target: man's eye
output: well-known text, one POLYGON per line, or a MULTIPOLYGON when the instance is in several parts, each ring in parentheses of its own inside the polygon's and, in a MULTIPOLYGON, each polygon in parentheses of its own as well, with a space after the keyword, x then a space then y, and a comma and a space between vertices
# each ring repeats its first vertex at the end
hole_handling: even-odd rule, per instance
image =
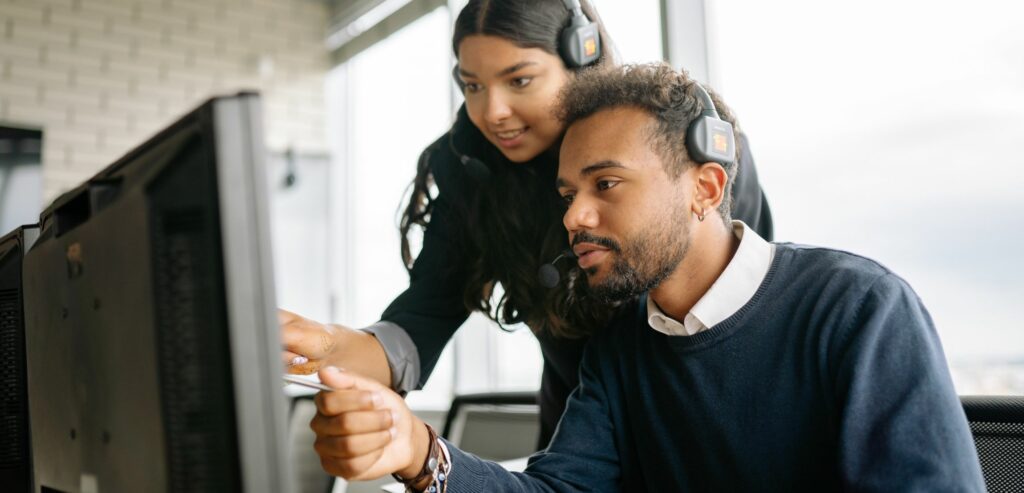
POLYGON ((532 82, 533 77, 522 77, 511 80, 511 85, 516 88, 524 88, 532 82))
POLYGON ((466 82, 464 88, 465 86, 465 91, 469 93, 474 93, 478 92, 482 90, 482 86, 480 84, 476 83, 470 83, 466 82))
POLYGON ((603 191, 612 188, 619 183, 615 181, 603 180, 599 180, 596 185, 599 191, 603 191))

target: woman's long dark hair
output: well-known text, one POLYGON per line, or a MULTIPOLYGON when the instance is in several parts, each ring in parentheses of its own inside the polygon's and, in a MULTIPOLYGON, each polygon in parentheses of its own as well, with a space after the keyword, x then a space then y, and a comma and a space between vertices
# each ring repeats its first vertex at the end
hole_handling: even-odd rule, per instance
MULTIPOLYGON (((501 325, 524 322, 535 332, 547 331, 558 337, 580 337, 588 334, 608 319, 612 308, 588 297, 578 269, 568 267, 571 261, 562 261, 558 267, 564 280, 554 289, 541 287, 537 272, 541 265, 552 260, 567 247, 567 234, 561 220, 565 207, 554 186, 557 170, 557 153, 546 152, 527 163, 513 163, 502 155, 463 114, 451 131, 449 143, 459 147, 456 152, 469 155, 486 163, 491 173, 489 180, 474 187, 463 187, 470 195, 452 201, 451 220, 462 262, 451 267, 456 278, 464 280, 463 301, 468 310, 481 310, 501 325), (504 292, 495 303, 493 294, 496 282, 504 292)), ((457 57, 461 41, 469 35, 488 35, 504 38, 523 48, 538 48, 558 57, 561 31, 571 22, 571 14, 560 0, 470 0, 456 19, 452 46, 457 57)), ((412 194, 401 219, 402 257, 407 268, 411 269, 413 261, 408 234, 414 226, 426 227, 434 205, 433 184, 429 163, 429 152, 425 152, 412 185, 412 194)), ((594 9, 585 0, 581 2, 586 17, 599 24, 602 50, 598 65, 615 63, 611 54, 614 49, 594 9)))

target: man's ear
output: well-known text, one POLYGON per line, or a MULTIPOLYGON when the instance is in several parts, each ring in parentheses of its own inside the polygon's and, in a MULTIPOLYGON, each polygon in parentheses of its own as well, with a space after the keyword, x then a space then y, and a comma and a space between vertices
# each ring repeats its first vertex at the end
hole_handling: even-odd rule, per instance
POLYGON ((727 173, 720 163, 708 162, 697 167, 695 183, 695 193, 693 201, 694 214, 700 216, 708 212, 716 210, 723 201, 728 179, 727 173))

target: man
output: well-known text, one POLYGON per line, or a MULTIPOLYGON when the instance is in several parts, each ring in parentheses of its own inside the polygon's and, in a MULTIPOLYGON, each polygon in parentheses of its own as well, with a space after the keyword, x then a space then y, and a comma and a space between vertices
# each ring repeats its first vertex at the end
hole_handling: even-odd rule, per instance
MULTIPOLYGON (((321 372, 323 382, 340 390, 317 395, 319 414, 311 424, 325 471, 355 480, 396 472, 414 488, 444 485, 447 491, 792 491, 815 490, 892 491, 985 491, 978 461, 931 319, 915 294, 901 278, 871 260, 841 251, 765 241, 740 222, 731 222, 728 196, 735 165, 693 161, 686 142, 687 127, 704 109, 695 83, 664 65, 643 65, 591 73, 578 78, 563 94, 561 114, 568 128, 561 150, 558 188, 568 206, 563 219, 592 295, 623 304, 619 317, 590 340, 580 370, 581 378, 550 446, 532 457, 525 473, 510 473, 435 439, 398 396, 368 379, 332 368, 321 372)), ((715 103, 724 119, 736 125, 725 106, 715 103)))

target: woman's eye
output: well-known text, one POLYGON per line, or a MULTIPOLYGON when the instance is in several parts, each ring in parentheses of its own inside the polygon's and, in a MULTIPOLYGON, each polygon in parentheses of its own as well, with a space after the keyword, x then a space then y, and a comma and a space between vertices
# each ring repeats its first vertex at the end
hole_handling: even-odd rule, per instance
POLYGON ((596 185, 599 191, 603 191, 612 188, 618 184, 618 182, 606 180, 599 180, 596 185))
POLYGON ((566 194, 562 196, 562 198, 564 202, 567 206, 572 204, 574 198, 574 194, 566 194))
POLYGON ((483 89, 482 88, 480 84, 476 83, 471 83, 467 82, 464 86, 465 87, 465 91, 469 93, 474 93, 478 92, 483 89))
POLYGON ((519 77, 511 81, 512 86, 516 88, 522 88, 528 86, 532 81, 532 77, 519 77))

